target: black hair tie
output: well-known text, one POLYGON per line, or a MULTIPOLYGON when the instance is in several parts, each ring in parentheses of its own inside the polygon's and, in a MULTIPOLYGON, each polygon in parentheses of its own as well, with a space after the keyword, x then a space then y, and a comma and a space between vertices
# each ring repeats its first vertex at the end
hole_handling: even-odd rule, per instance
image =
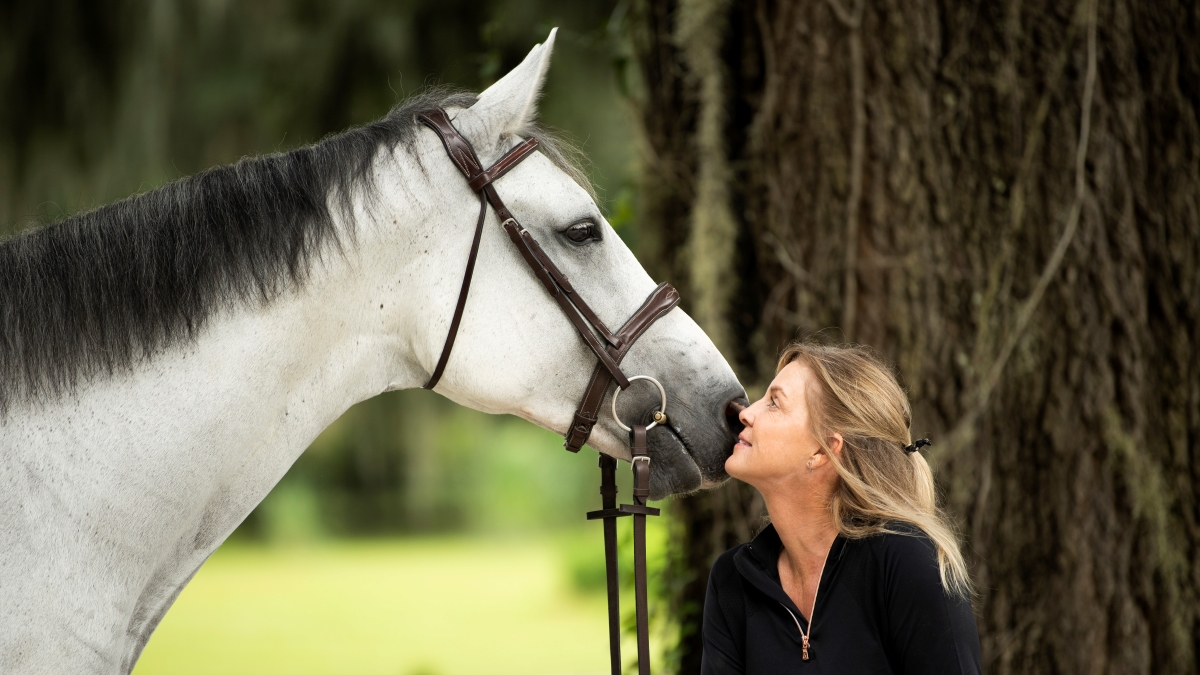
POLYGON ((916 441, 909 445, 904 447, 904 451, 907 455, 917 451, 922 447, 932 445, 931 441, 927 437, 916 441))

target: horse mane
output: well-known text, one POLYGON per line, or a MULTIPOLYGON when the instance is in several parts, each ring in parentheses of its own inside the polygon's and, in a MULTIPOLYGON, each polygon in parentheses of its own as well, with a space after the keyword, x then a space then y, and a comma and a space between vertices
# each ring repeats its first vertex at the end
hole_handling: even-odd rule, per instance
MULTIPOLYGON (((31 400, 72 390, 81 382, 127 370, 169 347, 194 339, 217 310, 271 301, 284 292, 304 286, 312 264, 326 249, 343 247, 329 206, 350 213, 353 188, 371 189, 374 162, 380 147, 412 146, 419 123, 416 114, 434 107, 469 107, 477 98, 472 94, 435 87, 400 103, 381 120, 326 138, 316 144, 281 153, 252 157, 177 180, 158 188, 0 241, 0 416, 17 400, 31 400)), ((534 125, 521 134, 538 136, 542 152, 584 186, 589 187, 568 146, 534 125)))

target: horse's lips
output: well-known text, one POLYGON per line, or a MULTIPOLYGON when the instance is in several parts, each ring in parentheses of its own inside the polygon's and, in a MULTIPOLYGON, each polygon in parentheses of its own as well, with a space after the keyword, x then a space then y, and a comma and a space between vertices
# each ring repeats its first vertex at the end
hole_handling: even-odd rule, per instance
POLYGON ((722 454, 719 464, 720 469, 718 475, 714 477, 709 474, 696 458, 690 445, 681 430, 673 426, 668 428, 683 447, 685 452, 695 465, 703 477, 701 489, 706 489, 717 486, 725 482, 729 477, 724 470, 724 464, 733 453, 732 445, 722 454))
POLYGON ((671 494, 692 492, 701 488, 704 482, 702 472, 681 432, 668 425, 661 425, 657 428, 662 431, 651 430, 651 500, 663 499, 671 494))

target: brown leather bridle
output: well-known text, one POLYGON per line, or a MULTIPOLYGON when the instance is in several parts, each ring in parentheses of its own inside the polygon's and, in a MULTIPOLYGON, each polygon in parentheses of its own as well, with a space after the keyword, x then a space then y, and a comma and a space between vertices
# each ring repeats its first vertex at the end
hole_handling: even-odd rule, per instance
MULTIPOLYGON (((444 109, 436 108, 418 115, 419 119, 437 133, 452 161, 466 177, 469 187, 480 196, 480 210, 460 292, 441 355, 425 388, 433 390, 445 370, 456 337, 472 280, 488 204, 494 208, 504 228, 518 251, 599 360, 594 370, 565 439, 565 448, 576 453, 584 445, 599 417, 600 406, 611 382, 615 381, 622 391, 631 385, 619 365, 632 346, 653 323, 673 309, 679 302, 679 294, 669 283, 660 284, 625 324, 613 334, 571 285, 566 275, 552 262, 529 231, 523 228, 507 209, 492 183, 532 153, 539 146, 536 138, 527 139, 503 155, 491 167, 484 169, 470 143, 455 129, 444 109)), ((619 596, 617 577, 616 518, 632 514, 634 521, 635 598, 639 675, 650 675, 649 663, 645 517, 659 515, 659 509, 648 506, 650 462, 647 445, 647 424, 634 424, 630 431, 634 480, 632 504, 616 505, 615 458, 600 454, 602 510, 587 513, 588 519, 603 519, 607 576, 611 665, 613 675, 621 674, 619 596)), ((665 409, 655 412, 655 422, 665 422, 665 409)))

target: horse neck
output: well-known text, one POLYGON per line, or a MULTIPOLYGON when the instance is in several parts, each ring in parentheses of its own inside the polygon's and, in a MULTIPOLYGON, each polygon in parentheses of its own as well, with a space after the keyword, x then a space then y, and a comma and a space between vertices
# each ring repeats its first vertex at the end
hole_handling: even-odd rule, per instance
MULTIPOLYGON (((419 257, 444 243, 430 240, 438 219, 436 197, 418 195, 419 189, 382 189, 371 199, 357 199, 353 220, 341 219, 343 250, 329 250, 313 265, 306 283, 262 305, 229 308, 211 318, 198 338, 156 355, 130 372, 85 384, 72 394, 12 411, 0 428, 0 476, 14 478, 0 497, 0 512, 36 512, 40 518, 0 526, 0 568, 28 570, 23 582, 0 591, 0 605, 28 608, 51 623, 65 617, 93 617, 74 626, 30 627, 31 633, 51 641, 55 631, 86 634, 115 651, 104 658, 134 659, 156 624, 191 575, 271 489, 314 438, 351 405, 385 390, 417 386, 425 381, 430 339, 420 318, 434 266, 419 257), (112 608, 112 616, 95 620, 96 607, 112 608), (38 475, 55 480, 33 479, 24 467, 38 467, 38 475), (111 642, 114 631, 127 637, 122 644, 111 642)), ((383 185, 401 186, 413 180, 412 167, 382 161, 375 177, 383 185)))
POLYGON ((420 201, 411 189, 378 189, 386 185, 401 186, 414 179, 406 153, 398 153, 394 161, 380 160, 375 172, 376 188, 356 195, 351 213, 333 209, 342 247, 328 249, 312 267, 305 283, 266 304, 236 308, 217 316, 195 342, 158 356, 133 373, 79 393, 79 404, 140 411, 119 425, 124 438, 147 439, 127 450, 141 467, 147 457, 161 459, 177 469, 169 480, 193 480, 200 489, 223 492, 219 504, 204 507, 227 510, 217 518, 225 524, 199 539, 219 541, 259 502, 317 435, 352 405, 385 391, 420 386, 428 375, 415 347, 422 344, 423 316, 418 307, 427 281, 415 259, 421 251, 416 239, 435 204, 420 201), (161 420, 176 420, 171 439, 161 438, 161 420))

